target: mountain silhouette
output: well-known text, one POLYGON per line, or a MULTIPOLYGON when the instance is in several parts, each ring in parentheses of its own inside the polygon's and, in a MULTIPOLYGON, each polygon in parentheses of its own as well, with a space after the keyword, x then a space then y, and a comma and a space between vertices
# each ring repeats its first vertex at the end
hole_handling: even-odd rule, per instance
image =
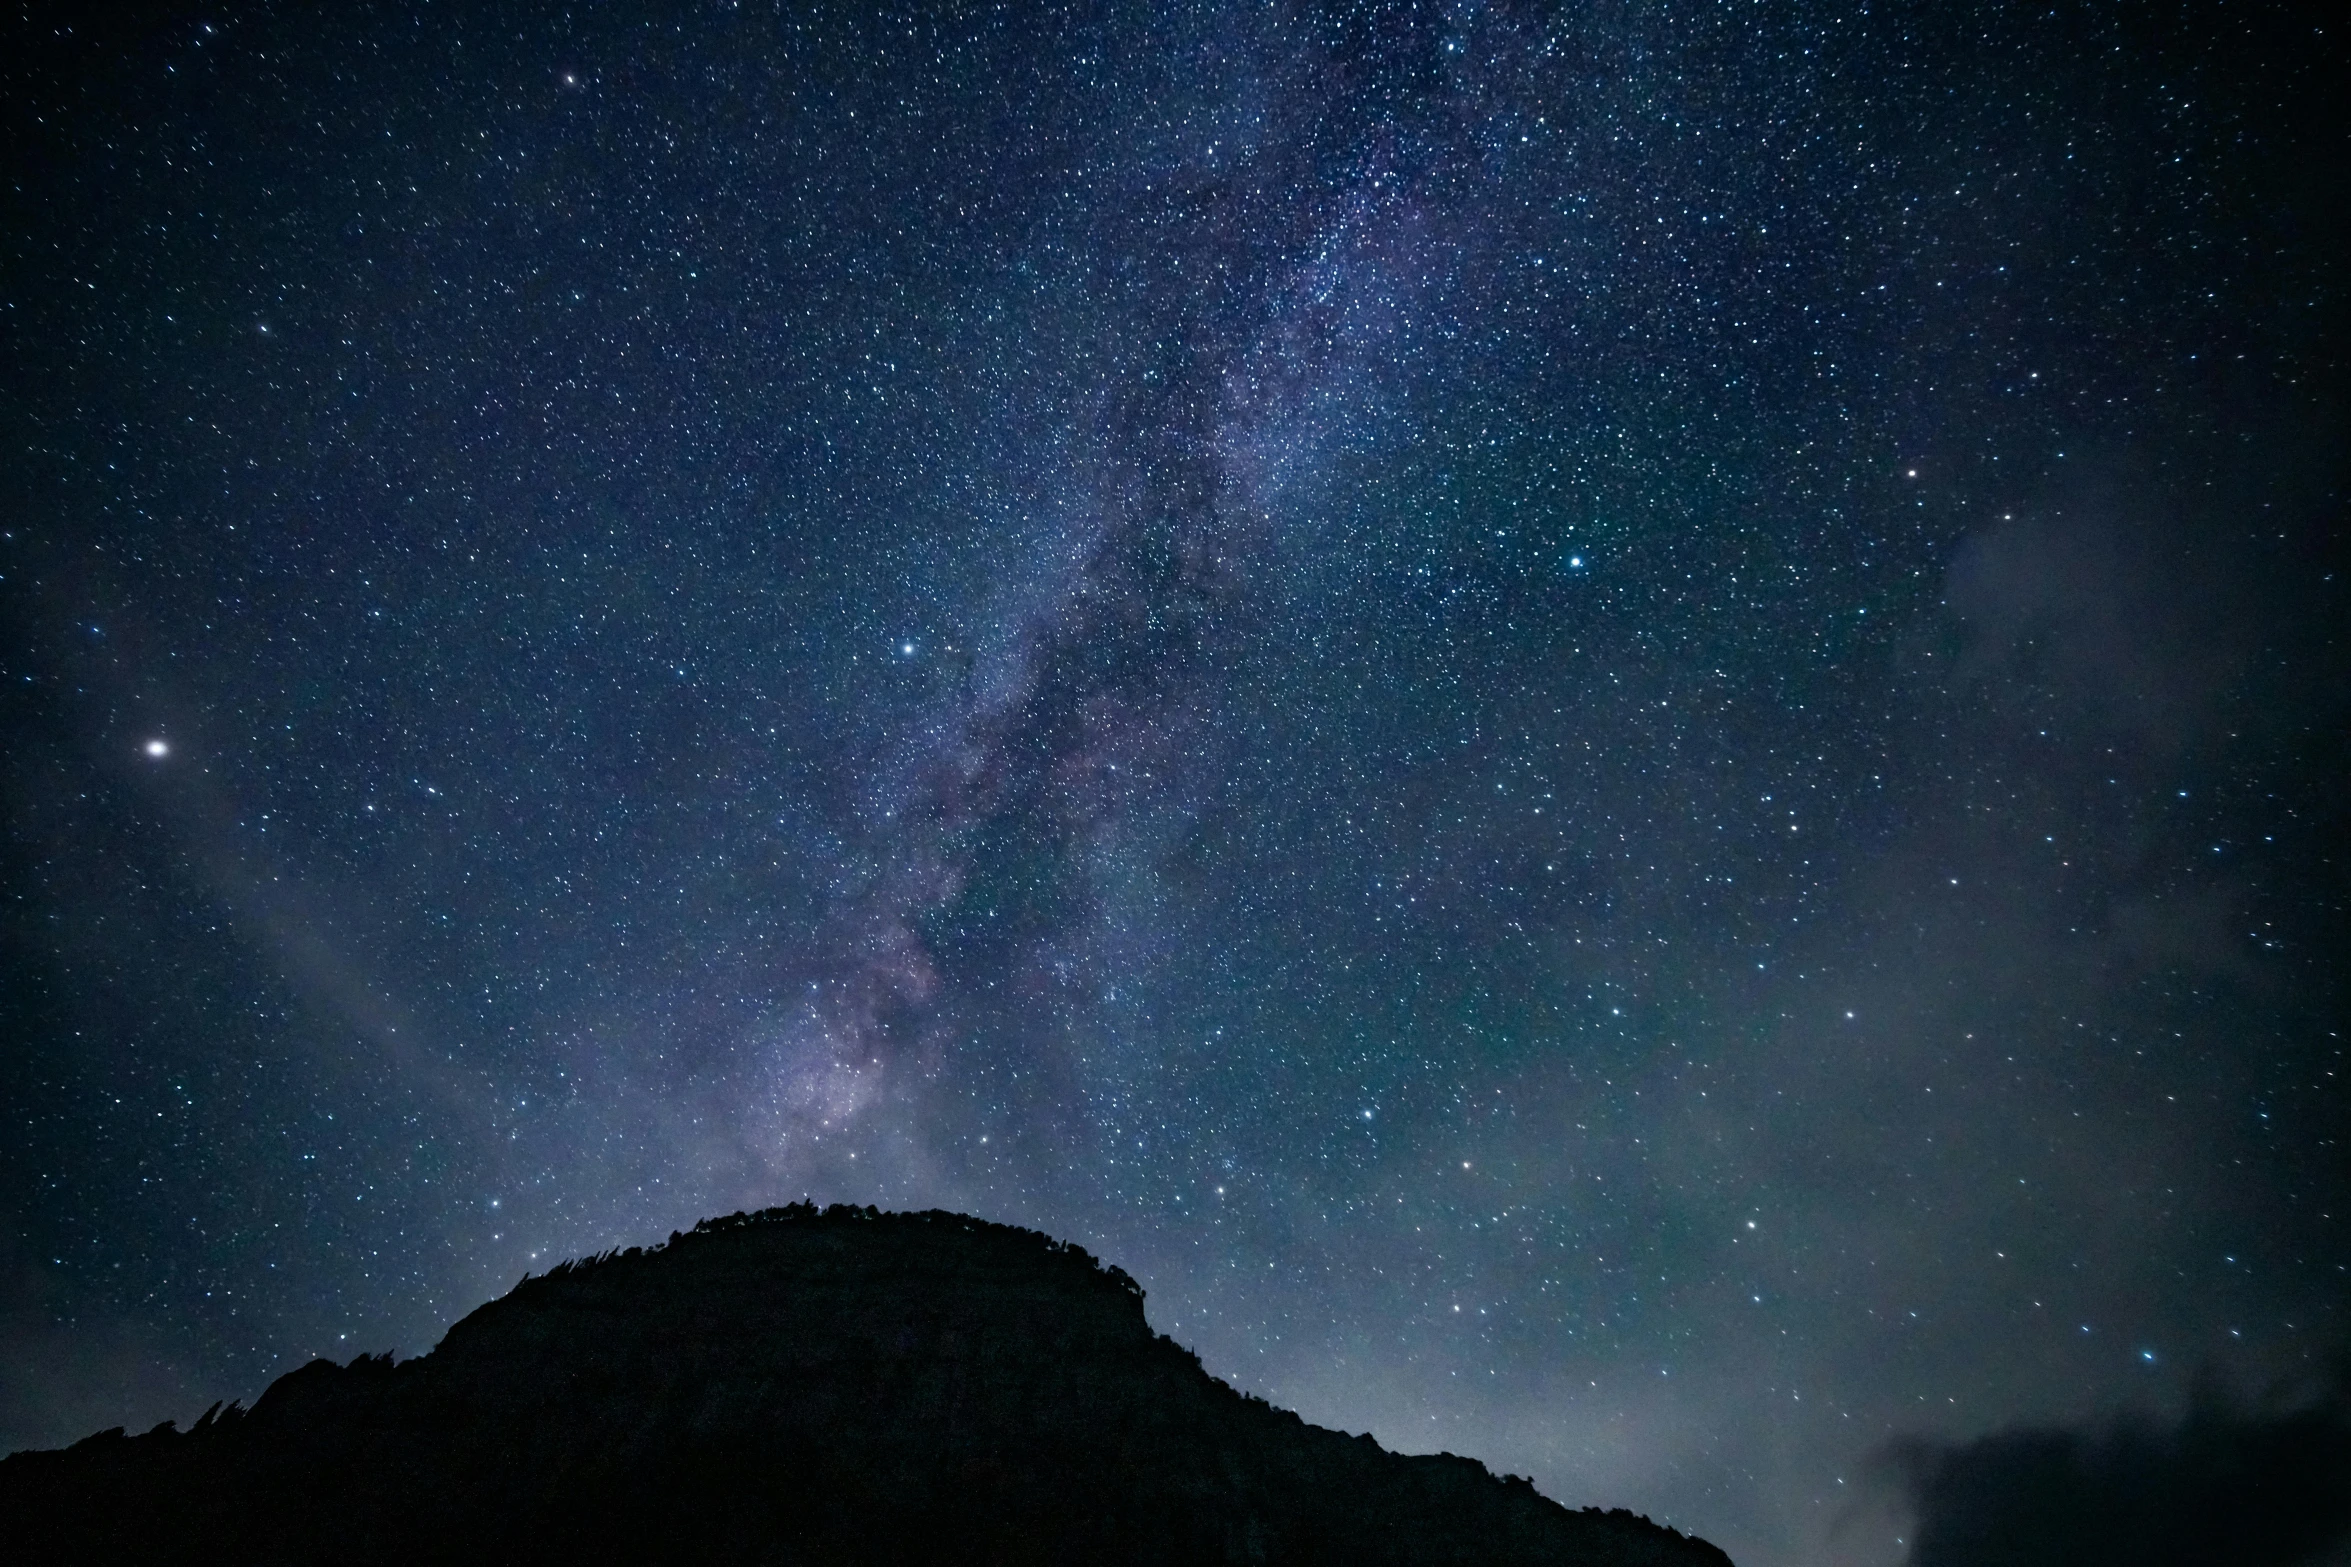
POLYGON ((189 1431, 114 1432, 0 1461, 0 1536, 12 1561, 466 1562, 1575 1564, 1579 1567, 1730 1567, 1719 1549, 1623 1511, 1569 1510, 1465 1457, 1396 1455, 1236 1392, 1146 1323, 1140 1286, 1072 1244, 960 1215, 801 1205, 707 1221, 665 1244, 560 1265, 459 1321, 427 1356, 314 1362, 275 1381, 249 1410, 214 1407, 189 1431))

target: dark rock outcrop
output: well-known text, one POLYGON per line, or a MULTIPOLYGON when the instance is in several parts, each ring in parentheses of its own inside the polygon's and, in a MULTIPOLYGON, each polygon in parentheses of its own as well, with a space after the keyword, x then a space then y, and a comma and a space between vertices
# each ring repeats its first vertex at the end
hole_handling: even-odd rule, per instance
POLYGON ((1072 1245, 954 1214, 802 1206, 707 1222, 663 1246, 563 1265, 469 1315, 427 1357, 313 1363, 276 1381, 249 1411, 210 1412, 189 1431, 106 1432, 61 1451, 17 1453, 0 1463, 0 1533, 11 1561, 204 1560, 279 1562, 549 1561, 1588 1564, 1592 1567, 1729 1567, 1719 1550, 1624 1512, 1571 1511, 1462 1457, 1395 1455, 1235 1392, 1146 1324, 1140 1287, 1072 1245))

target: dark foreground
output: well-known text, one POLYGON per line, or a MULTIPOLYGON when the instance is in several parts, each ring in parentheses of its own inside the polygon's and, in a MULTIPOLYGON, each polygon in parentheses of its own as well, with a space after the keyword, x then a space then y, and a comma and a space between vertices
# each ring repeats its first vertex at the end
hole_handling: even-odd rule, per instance
POLYGON ((1395 1455, 1235 1392, 1146 1324, 1141 1291, 1126 1275, 1048 1237, 947 1213, 896 1215, 803 1206, 707 1222, 664 1246, 562 1266, 470 1314, 422 1359, 315 1362, 276 1381, 251 1409, 209 1414, 188 1432, 102 1433, 63 1451, 18 1453, 0 1463, 0 1530, 10 1561, 479 1562, 545 1561, 1588 1564, 1593 1567, 1729 1567, 1718 1549, 1624 1512, 1570 1511, 1466 1458, 1395 1455))

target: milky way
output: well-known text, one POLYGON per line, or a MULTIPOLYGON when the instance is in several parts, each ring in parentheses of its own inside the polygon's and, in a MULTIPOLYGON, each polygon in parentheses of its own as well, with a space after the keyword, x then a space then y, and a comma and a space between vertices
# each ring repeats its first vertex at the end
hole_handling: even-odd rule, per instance
POLYGON ((1147 1285, 1152 1320, 1241 1387, 1398 1448, 1467 1451, 1567 1502, 1634 1506, 1719 1541, 1743 1563, 1901 1560, 1934 1444, 2183 1411, 2195 1381, 2295 1408, 2344 1345, 2344 691, 2340 46, 2288 9, 1603 7, 1196 5, 1108 8, 218 13, 94 34, 8 23, 4 581, 6 1191, 0 1442, 44 1445, 245 1395, 312 1355, 427 1348, 447 1321, 553 1260, 797 1197, 973 1211, 1083 1241, 1147 1285))

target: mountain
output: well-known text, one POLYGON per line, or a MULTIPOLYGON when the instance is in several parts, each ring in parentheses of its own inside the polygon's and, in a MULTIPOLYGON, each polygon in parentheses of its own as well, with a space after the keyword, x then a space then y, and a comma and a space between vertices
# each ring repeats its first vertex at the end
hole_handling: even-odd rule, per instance
POLYGON ((1312 1426, 1205 1374, 1195 1355, 1149 1328, 1135 1281, 1072 1244, 951 1213, 801 1206, 707 1221, 663 1245, 564 1264, 465 1317, 423 1358, 312 1362, 274 1382, 250 1409, 211 1410, 189 1431, 114 1432, 0 1461, 0 1535, 16 1563, 215 1559, 257 1563, 573 1562, 1578 1564, 1582 1567, 1730 1567, 1720 1550, 1623 1511, 1569 1510, 1465 1457, 1393 1455, 1373 1441, 1312 1426))

